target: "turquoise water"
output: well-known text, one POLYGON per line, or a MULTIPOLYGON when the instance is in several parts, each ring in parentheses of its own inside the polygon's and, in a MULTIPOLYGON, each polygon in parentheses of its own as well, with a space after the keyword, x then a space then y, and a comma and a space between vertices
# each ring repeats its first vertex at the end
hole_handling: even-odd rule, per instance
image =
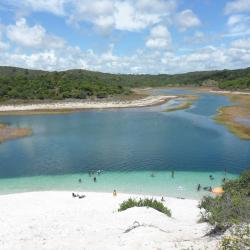
POLYGON ((221 186, 223 178, 232 179, 236 177, 236 175, 222 172, 213 173, 214 180, 210 180, 209 174, 205 172, 179 171, 174 171, 174 177, 173 179, 171 171, 161 171, 153 172, 154 177, 151 177, 152 173, 151 171, 140 171, 118 172, 111 171, 113 172, 104 172, 99 175, 97 174, 90 176, 86 173, 73 174, 50 176, 40 176, 3 179, 0 182, 0 188, 2 194, 22 192, 32 191, 63 190, 86 191, 93 191, 112 192, 115 188, 118 192, 129 193, 144 194, 165 196, 180 197, 199 199, 204 195, 208 195, 210 193, 202 189, 198 192, 197 189, 197 184, 201 183, 202 187, 217 186, 221 186), (93 180, 94 176, 98 179, 95 183, 93 180), (83 181, 79 184, 79 177, 83 181))
MULTIPOLYGON (((199 197, 204 193, 195 191, 198 183, 204 186, 216 186, 221 185, 221 181, 225 176, 225 169, 229 178, 233 178, 250 165, 250 142, 241 140, 213 121, 213 116, 221 105, 231 105, 227 97, 208 94, 199 94, 200 98, 188 110, 181 110, 169 113, 162 111, 169 105, 175 105, 175 101, 156 107, 136 109, 126 109, 91 111, 59 115, 9 116, 0 117, 0 122, 9 122, 12 126, 33 128, 33 136, 0 144, 0 193, 6 193, 39 190, 77 190, 112 191, 115 187, 119 192, 144 193, 195 198, 199 197), (103 170, 96 183, 87 175, 87 171, 94 171, 103 170), (80 184, 76 181, 81 177, 86 181, 80 184), (175 170, 175 178, 171 179, 171 170, 175 170), (216 178, 212 181, 208 178, 211 173, 216 178), (151 172, 155 173, 155 177, 150 177, 151 172)), ((167 94, 186 93, 186 91, 168 91, 167 94)))

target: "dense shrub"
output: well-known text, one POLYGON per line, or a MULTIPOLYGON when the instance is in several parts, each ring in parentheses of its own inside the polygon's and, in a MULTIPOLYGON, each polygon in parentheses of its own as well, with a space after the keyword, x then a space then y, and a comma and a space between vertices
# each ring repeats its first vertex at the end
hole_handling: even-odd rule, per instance
POLYGON ((129 198, 128 200, 124 201, 120 204, 120 209, 119 207, 118 211, 123 211, 129 208, 136 207, 150 207, 157 210, 158 211, 163 213, 170 217, 171 217, 171 212, 168 208, 163 205, 163 203, 151 198, 152 199, 145 198, 147 199, 139 199, 138 201, 135 199, 129 198))
POLYGON ((220 231, 224 231, 230 227, 237 224, 246 223, 250 223, 250 169, 242 174, 238 179, 229 181, 225 183, 223 187, 225 192, 222 196, 216 197, 210 197, 208 196, 203 198, 199 206, 202 210, 201 216, 202 221, 205 221, 215 226, 215 232, 220 231))

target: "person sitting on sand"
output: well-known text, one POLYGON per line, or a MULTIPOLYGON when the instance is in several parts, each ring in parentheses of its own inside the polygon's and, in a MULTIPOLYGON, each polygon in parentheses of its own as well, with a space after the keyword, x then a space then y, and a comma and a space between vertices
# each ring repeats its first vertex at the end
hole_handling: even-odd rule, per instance
POLYGON ((73 193, 72 192, 72 197, 74 197, 74 198, 78 196, 77 194, 73 193))
POLYGON ((86 195, 78 195, 78 198, 81 199, 86 197, 86 195))
POLYGON ((117 193, 115 189, 113 192, 113 196, 117 196, 117 193))
POLYGON ((162 195, 161 201, 164 202, 165 200, 163 196, 162 195))

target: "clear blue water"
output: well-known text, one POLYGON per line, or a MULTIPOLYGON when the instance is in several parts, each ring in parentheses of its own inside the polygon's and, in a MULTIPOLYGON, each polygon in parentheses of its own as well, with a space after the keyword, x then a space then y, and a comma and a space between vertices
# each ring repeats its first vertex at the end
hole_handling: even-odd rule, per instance
MULTIPOLYGON (((199 94, 200 98, 189 109, 172 112, 161 112, 167 104, 156 107, 137 109, 128 109, 91 111, 59 115, 11 116, 0 117, 0 122, 9 122, 12 126, 33 128, 33 136, 0 144, 0 192, 5 193, 23 191, 59 189, 73 189, 109 191, 114 188, 124 192, 131 192, 159 194, 165 193, 171 196, 197 197, 196 187, 197 183, 212 186, 221 185, 221 180, 225 175, 224 171, 227 170, 227 177, 233 178, 243 170, 250 166, 250 141, 241 140, 226 130, 224 126, 214 123, 212 118, 218 108, 223 105, 231 105, 227 97, 208 94, 199 94), (92 180, 86 173, 91 170, 98 170, 102 169, 105 173, 98 177, 99 182, 94 184, 92 180), (79 175, 87 181, 79 186, 77 180, 79 175), (174 180, 169 177, 172 170, 176 171, 174 180), (209 174, 216 176, 214 181, 209 180, 209 174), (151 172, 155 172, 155 178, 150 177, 151 172)), ((176 94, 175 90, 166 93, 176 94)))

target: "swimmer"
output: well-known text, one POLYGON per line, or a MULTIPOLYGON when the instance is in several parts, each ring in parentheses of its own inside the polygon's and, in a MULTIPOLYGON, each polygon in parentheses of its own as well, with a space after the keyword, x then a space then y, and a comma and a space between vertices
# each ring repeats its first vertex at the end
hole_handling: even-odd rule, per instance
POLYGON ((174 179, 174 174, 175 174, 173 169, 171 172, 172 179, 173 177, 174 179))
POLYGON ((209 175, 210 180, 214 180, 214 177, 211 175, 209 175))

